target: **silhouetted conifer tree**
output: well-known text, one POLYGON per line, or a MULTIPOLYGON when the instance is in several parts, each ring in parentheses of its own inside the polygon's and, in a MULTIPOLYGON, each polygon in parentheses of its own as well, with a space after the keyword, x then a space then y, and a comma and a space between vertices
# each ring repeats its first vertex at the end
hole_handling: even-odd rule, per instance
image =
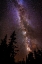
POLYGON ((6 53, 7 49, 7 43, 6 45, 7 39, 7 34, 3 40, 1 40, 0 51, 0 64, 6 64, 7 58, 7 51, 6 53))
POLYGON ((36 51, 34 51, 35 57, 35 62, 38 63, 42 64, 42 51, 40 50, 36 51))
POLYGON ((28 56, 26 56, 26 64, 28 64, 28 56))
POLYGON ((25 64, 25 61, 23 57, 22 64, 25 64))
POLYGON ((39 50, 35 51, 37 50, 34 51, 34 57, 32 52, 31 51, 28 55, 27 57, 26 55, 26 64, 42 64, 42 50, 37 49, 39 50))
POLYGON ((16 55, 18 50, 15 49, 19 47, 16 46, 17 41, 16 43, 15 39, 16 41, 16 37, 15 30, 10 37, 10 39, 8 40, 10 40, 8 48, 8 53, 10 56, 10 63, 13 64, 15 63, 15 55, 16 55))
POLYGON ((28 59, 30 64, 34 62, 33 53, 31 51, 28 55, 28 59))

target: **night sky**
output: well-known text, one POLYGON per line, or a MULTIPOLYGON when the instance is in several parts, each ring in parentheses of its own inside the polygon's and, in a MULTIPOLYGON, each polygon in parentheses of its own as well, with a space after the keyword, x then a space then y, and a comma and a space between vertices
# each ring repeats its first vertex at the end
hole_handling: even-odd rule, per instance
POLYGON ((16 39, 19 50, 20 50, 16 57, 17 59, 15 60, 21 60, 22 58, 26 58, 25 57, 28 53, 32 51, 32 53, 34 49, 38 47, 40 50, 42 47, 42 0, 0 0, 0 40, 3 39, 6 34, 8 35, 8 40, 11 34, 15 29, 16 33, 16 38, 18 39, 16 39))

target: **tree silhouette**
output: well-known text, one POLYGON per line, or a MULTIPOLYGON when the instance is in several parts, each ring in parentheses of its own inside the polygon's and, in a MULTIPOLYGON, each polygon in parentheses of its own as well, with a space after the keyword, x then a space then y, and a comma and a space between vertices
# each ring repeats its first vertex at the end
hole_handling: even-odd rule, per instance
POLYGON ((40 50, 36 51, 38 52, 34 51, 35 57, 35 62, 38 63, 42 64, 42 50, 40 50))
POLYGON ((34 62, 33 53, 31 51, 28 55, 28 61, 30 64, 34 62))
POLYGON ((0 64, 4 64, 3 63, 5 64, 7 59, 7 51, 6 53, 7 49, 7 43, 6 45, 7 39, 7 34, 3 40, 1 40, 0 51, 0 64))
POLYGON ((22 64, 25 64, 25 61, 23 57, 22 64))
POLYGON ((31 51, 28 55, 27 57, 26 55, 26 64, 37 64, 35 63, 40 64, 42 64, 42 50, 38 50, 40 49, 36 50, 38 51, 34 50, 34 57, 32 52, 31 51))
POLYGON ((15 34, 15 31, 11 35, 9 40, 10 41, 9 44, 7 45, 7 33, 6 36, 4 37, 4 39, 1 40, 1 45, 0 45, 0 64, 34 64, 35 63, 35 64, 38 63, 39 64, 39 63, 42 64, 42 50, 37 49, 37 50, 34 50, 34 52, 31 52, 28 54, 28 56, 26 56, 26 63, 25 63, 25 61, 24 61, 24 57, 22 61, 19 61, 18 63, 15 62, 15 57, 18 51, 19 51, 18 48, 16 44, 18 43, 16 42, 16 34, 15 34), (33 57, 33 53, 34 53, 35 56, 33 57), (34 58, 35 57, 35 58, 34 58))
POLYGON ((3 40, 1 40, 0 51, 0 64, 15 64, 15 56, 19 50, 18 49, 17 45, 15 44, 18 43, 14 40, 16 40, 16 37, 15 30, 10 37, 9 41, 10 39, 10 41, 8 45, 7 44, 7 34, 3 40))
POLYGON ((18 47, 16 45, 17 42, 15 41, 16 39, 15 35, 16 37, 15 30, 10 37, 10 39, 8 40, 10 40, 8 48, 8 53, 10 56, 10 63, 13 64, 15 63, 15 55, 17 54, 18 50, 17 49, 18 47))

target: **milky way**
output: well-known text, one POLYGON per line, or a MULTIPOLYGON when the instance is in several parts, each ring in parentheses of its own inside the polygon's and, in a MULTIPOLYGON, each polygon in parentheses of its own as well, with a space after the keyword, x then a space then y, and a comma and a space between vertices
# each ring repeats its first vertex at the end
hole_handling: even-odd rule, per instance
POLYGON ((20 59, 20 60, 25 57, 28 54, 28 52, 30 52, 33 51, 34 49, 36 49, 36 48, 41 48, 42 47, 42 17, 41 16, 42 16, 42 13, 41 13, 41 6, 40 5, 41 5, 40 2, 38 3, 38 1, 33 2, 32 0, 10 0, 8 1, 8 0, 3 0, 2 4, 0 4, 1 7, 1 12, 2 14, 0 14, 1 16, 0 18, 1 18, 1 21, 0 21, 0 27, 1 27, 0 36, 1 36, 0 38, 2 37, 3 38, 6 33, 8 34, 8 38, 10 35, 13 32, 14 29, 16 31, 16 38, 17 38, 18 45, 17 43, 18 46, 20 51, 19 52, 16 58, 17 58, 18 61, 20 59), (5 2, 7 2, 5 3, 5 2), (2 4, 4 4, 2 5, 2 4), (4 2, 5 1, 5 2, 4 2), (4 2, 4 3, 3 2, 4 2), (36 4, 36 5, 35 5, 36 4), (40 9, 39 8, 40 8, 40 9), (21 56, 22 55, 22 56, 21 56))
MULTIPOLYGON (((18 18, 19 29, 21 30, 23 38, 23 42, 28 52, 29 50, 29 52, 35 49, 37 45, 38 48, 38 43, 36 38, 32 38, 32 36, 28 33, 30 33, 29 28, 32 29, 29 27, 28 29, 28 26, 31 26, 29 25, 30 21, 29 22, 28 17, 25 9, 22 2, 24 1, 20 1, 20 2, 17 0, 17 5, 19 6, 15 8, 17 8, 18 18)), ((32 31, 31 30, 31 32, 32 32, 32 31)), ((33 35, 33 34, 32 33, 32 35, 33 35)), ((20 37, 21 37, 21 36, 20 35, 20 37)))

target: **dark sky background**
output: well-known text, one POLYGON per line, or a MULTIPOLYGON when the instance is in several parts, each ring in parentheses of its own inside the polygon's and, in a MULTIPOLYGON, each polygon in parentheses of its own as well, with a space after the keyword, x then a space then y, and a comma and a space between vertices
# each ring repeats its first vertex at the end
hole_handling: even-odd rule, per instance
MULTIPOLYGON (((24 46, 24 43, 22 43, 22 36, 21 36, 21 31, 18 31, 19 25, 18 25, 18 14, 17 14, 17 9, 16 8, 17 8, 17 3, 16 0, 0 0, 0 40, 3 39, 6 34, 8 35, 8 39, 10 37, 11 34, 15 30, 16 31, 16 38, 17 38, 17 42, 19 43, 17 44, 20 50, 20 52, 18 53, 19 55, 17 57, 18 58, 18 61, 20 59, 21 60, 21 58, 25 57, 25 55, 27 54, 27 52, 24 46), (23 52, 22 51, 23 51, 23 52), (21 53, 22 52, 22 53, 21 53), (22 56, 21 56, 22 55, 22 56)), ((20 0, 20 4, 23 1, 22 5, 23 4, 24 8, 26 9, 26 13, 29 19, 29 24, 30 24, 30 27, 29 28, 30 28, 30 32, 31 32, 30 37, 36 38, 38 42, 38 44, 42 47, 42 0, 20 0)), ((26 27, 27 28, 27 26, 26 27)))

